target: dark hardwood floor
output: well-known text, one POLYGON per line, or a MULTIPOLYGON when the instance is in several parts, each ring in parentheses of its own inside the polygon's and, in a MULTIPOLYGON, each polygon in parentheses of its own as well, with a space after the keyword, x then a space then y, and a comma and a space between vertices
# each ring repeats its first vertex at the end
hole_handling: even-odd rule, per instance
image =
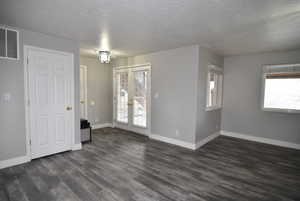
POLYGON ((210 142, 195 152, 175 146, 152 140, 136 134, 117 129, 107 128, 94 131, 92 144, 84 144, 82 151, 68 152, 35 160, 29 163, 14 167, 0 170, 0 201, 47 201, 51 200, 62 201, 167 201, 173 200, 184 201, 223 201, 227 200, 246 201, 251 200, 255 201, 264 200, 275 201, 279 200, 292 201, 300 200, 300 151, 251 142, 222 136, 210 142))

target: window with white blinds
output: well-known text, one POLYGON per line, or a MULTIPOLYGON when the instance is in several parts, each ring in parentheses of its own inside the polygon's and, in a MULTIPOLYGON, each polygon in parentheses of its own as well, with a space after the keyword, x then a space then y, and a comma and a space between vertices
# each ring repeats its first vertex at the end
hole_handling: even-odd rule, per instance
POLYGON ((263 93, 262 95, 263 99, 262 103, 263 107, 263 110, 268 111, 289 112, 293 113, 296 112, 300 112, 300 64, 293 64, 289 65, 272 65, 264 66, 263 71, 263 93))

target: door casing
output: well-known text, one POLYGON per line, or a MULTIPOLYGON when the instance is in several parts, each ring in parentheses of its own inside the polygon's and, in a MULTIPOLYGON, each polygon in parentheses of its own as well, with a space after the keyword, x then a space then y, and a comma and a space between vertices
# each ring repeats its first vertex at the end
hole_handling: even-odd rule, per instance
POLYGON ((24 92, 25 113, 25 119, 26 147, 26 159, 27 161, 31 161, 32 157, 31 150, 31 138, 30 117, 30 112, 29 85, 29 81, 28 77, 29 73, 28 64, 28 54, 29 50, 45 51, 47 52, 69 56, 70 56, 71 60, 71 67, 72 65, 71 71, 72 75, 70 76, 71 78, 71 95, 72 93, 73 97, 71 100, 71 104, 73 108, 73 110, 69 111, 72 113, 72 117, 73 121, 71 121, 72 129, 71 136, 70 134, 71 140, 71 150, 79 149, 77 144, 75 144, 75 100, 74 96, 75 88, 75 83, 74 79, 75 75, 74 66, 74 54, 72 53, 54 50, 37 47, 34 46, 24 45, 24 77, 24 88, 25 94, 24 92))
POLYGON ((151 134, 151 64, 149 63, 144 63, 146 64, 141 64, 129 66, 124 66, 114 67, 113 70, 113 127, 121 128, 122 129, 132 131, 143 135, 150 136, 151 134), (147 128, 145 128, 133 125, 129 126, 130 122, 127 123, 129 124, 118 122, 116 120, 116 111, 117 113, 116 104, 116 73, 120 71, 123 71, 127 69, 133 69, 135 68, 141 70, 148 70, 149 76, 149 81, 148 79, 149 87, 149 94, 147 98, 148 103, 147 108, 147 128))
MULTIPOLYGON (((83 118, 88 119, 88 105, 87 92, 88 94, 87 89, 87 70, 88 72, 87 66, 83 65, 80 65, 80 69, 81 67, 84 71, 84 89, 85 87, 84 92, 84 102, 86 103, 84 103, 85 117, 83 118)), ((81 83, 81 80, 80 81, 81 83)))

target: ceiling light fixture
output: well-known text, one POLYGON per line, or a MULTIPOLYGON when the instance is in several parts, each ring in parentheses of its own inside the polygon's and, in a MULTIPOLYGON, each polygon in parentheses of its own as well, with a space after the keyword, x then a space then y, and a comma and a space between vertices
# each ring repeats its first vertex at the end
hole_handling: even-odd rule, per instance
POLYGON ((101 63, 109 63, 111 58, 111 54, 110 51, 99 51, 98 54, 99 54, 98 59, 99 59, 101 63))

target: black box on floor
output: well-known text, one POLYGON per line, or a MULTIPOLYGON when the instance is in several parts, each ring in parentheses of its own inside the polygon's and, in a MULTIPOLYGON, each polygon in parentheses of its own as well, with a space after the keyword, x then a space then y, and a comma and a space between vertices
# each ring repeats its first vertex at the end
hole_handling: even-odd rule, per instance
POLYGON ((92 138, 91 131, 91 127, 89 122, 87 121, 89 120, 82 119, 80 120, 81 134, 81 142, 91 142, 92 138))

